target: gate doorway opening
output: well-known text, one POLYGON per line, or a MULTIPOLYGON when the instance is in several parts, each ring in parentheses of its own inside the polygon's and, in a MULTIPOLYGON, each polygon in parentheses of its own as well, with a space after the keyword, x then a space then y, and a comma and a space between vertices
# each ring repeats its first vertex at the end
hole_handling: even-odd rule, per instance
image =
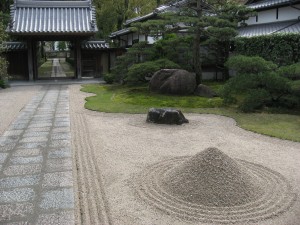
POLYGON ((75 68, 74 51, 70 41, 41 41, 37 43, 38 47, 38 51, 36 59, 37 59, 38 68, 37 75, 37 79, 46 79, 75 78, 75 68))

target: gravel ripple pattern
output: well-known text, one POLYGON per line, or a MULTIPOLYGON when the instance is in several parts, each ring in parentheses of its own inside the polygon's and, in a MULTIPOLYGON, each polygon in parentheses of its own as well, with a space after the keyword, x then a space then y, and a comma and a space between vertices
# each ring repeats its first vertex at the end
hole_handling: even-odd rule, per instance
POLYGON ((171 194, 163 187, 161 178, 163 178, 179 164, 183 161, 191 158, 189 157, 176 157, 171 159, 159 162, 149 167, 137 176, 135 181, 136 183, 135 188, 140 198, 153 205, 157 208, 167 213, 185 220, 209 223, 227 224, 241 222, 254 222, 267 219, 278 215, 284 212, 290 208, 295 200, 296 196, 291 190, 291 187, 285 178, 280 174, 261 165, 237 159, 236 162, 243 167, 250 173, 257 178, 257 180, 262 186, 264 193, 257 199, 252 202, 242 205, 227 207, 211 207, 201 204, 190 203, 179 198, 171 194))

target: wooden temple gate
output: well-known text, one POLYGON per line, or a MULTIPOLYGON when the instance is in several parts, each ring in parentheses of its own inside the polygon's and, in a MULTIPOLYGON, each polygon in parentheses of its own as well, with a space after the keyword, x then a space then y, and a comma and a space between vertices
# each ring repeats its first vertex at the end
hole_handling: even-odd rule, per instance
POLYGON ((108 46, 104 43, 100 41, 85 41, 97 32, 95 13, 95 9, 92 5, 90 0, 84 1, 41 1, 19 0, 15 0, 13 5, 11 7, 11 20, 7 32, 13 37, 23 42, 14 42, 17 43, 25 43, 27 54, 27 58, 28 80, 34 80, 38 78, 38 69, 36 51, 37 53, 37 41, 69 41, 73 43, 75 64, 75 78, 81 79, 83 73, 82 62, 82 50, 95 49, 103 49, 107 52, 109 52, 108 46))

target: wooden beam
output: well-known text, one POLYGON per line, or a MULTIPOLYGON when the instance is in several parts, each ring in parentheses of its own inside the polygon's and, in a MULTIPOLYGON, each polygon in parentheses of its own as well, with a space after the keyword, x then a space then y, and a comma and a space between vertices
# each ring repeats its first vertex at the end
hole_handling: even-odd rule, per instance
POLYGON ((81 56, 81 42, 80 40, 76 40, 76 45, 75 43, 76 47, 76 77, 77 79, 81 79, 82 77, 82 71, 81 56))
POLYGON ((32 41, 32 52, 33 50, 32 54, 33 72, 33 79, 36 80, 37 80, 38 76, 38 69, 37 54, 37 41, 32 41))
POLYGON ((28 67, 29 81, 33 81, 34 77, 33 64, 33 51, 32 40, 28 40, 27 44, 28 52, 28 67))

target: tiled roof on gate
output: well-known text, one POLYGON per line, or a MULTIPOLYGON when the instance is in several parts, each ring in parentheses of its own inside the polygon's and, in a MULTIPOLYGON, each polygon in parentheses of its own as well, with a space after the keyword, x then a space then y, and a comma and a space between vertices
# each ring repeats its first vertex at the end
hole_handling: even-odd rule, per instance
POLYGON ((109 48, 109 44, 107 42, 103 41, 86 41, 81 44, 81 48, 83 49, 92 50, 103 49, 107 49, 109 48))
POLYGON ((4 43, 0 44, 0 50, 5 51, 10 51, 25 50, 27 49, 27 45, 26 42, 2 42, 4 43))
POLYGON ((279 33, 300 33, 300 21, 296 20, 298 21, 290 21, 271 23, 257 25, 253 25, 239 28, 238 31, 239 33, 239 37, 249 37, 267 35, 279 33))
POLYGON ((260 9, 273 7, 283 5, 299 3, 300 1, 296 0, 259 0, 254 3, 250 4, 247 4, 247 7, 254 9, 260 9))
POLYGON ((94 34, 97 30, 95 14, 95 9, 91 4, 90 0, 80 1, 41 1, 32 0, 34 1, 22 0, 15 0, 15 4, 11 6, 11 22, 8 28, 8 32, 14 34, 37 34, 41 35, 70 34, 94 34))

